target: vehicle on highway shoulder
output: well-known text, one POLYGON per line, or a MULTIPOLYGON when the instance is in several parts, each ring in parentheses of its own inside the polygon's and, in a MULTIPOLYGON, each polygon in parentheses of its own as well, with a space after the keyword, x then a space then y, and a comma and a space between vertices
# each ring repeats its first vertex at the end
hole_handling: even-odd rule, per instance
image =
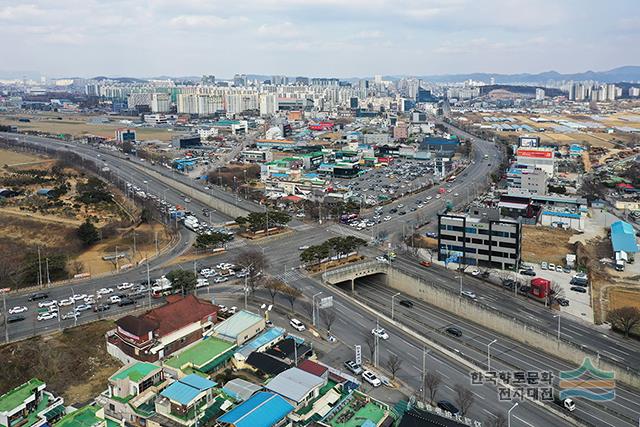
POLYGON ((33 301, 46 299, 49 297, 47 293, 41 292, 32 294, 28 297, 28 301, 33 301))

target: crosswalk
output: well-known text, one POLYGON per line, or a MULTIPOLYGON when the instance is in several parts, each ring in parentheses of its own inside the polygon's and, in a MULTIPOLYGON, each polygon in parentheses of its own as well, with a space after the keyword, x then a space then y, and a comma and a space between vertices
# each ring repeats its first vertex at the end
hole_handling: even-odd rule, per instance
POLYGON ((234 240, 226 244, 226 248, 227 250, 239 248, 247 246, 247 241, 244 239, 234 239, 234 240))
POLYGON ((275 277, 282 281, 286 283, 295 285, 297 281, 299 281, 304 278, 306 277, 300 272, 296 269, 294 270, 288 270, 278 274, 275 277))
POLYGON ((352 236, 360 238, 367 241, 371 240, 371 235, 362 232, 342 225, 335 224, 328 227, 327 230, 332 233, 344 236, 352 236))
POLYGON ((299 231, 309 230, 314 228, 314 225, 306 223, 300 223, 302 224, 295 225, 291 227, 293 229, 299 231))

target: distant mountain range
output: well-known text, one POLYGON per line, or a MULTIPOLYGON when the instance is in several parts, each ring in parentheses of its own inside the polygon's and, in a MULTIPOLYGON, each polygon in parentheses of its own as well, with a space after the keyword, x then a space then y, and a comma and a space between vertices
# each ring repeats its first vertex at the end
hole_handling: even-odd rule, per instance
MULTIPOLYGON (((483 81, 489 83, 493 77, 496 84, 543 84, 550 81, 577 81, 592 80, 605 83, 632 82, 640 82, 640 66, 623 66, 606 71, 588 71, 580 73, 565 74, 554 71, 550 71, 534 74, 527 73, 515 74, 483 73, 430 75, 414 76, 425 81, 440 83, 451 83, 469 80, 483 81)), ((152 79, 170 79, 186 81, 198 81, 201 77, 195 76, 184 76, 180 77, 170 76, 161 76, 146 78, 124 77, 113 77, 97 76, 93 78, 99 80, 109 79, 124 82, 134 83, 152 79)), ((24 78, 39 79, 39 73, 32 71, 0 71, 0 79, 19 79, 24 78)), ((247 74, 248 79, 262 81, 272 79, 270 75, 247 74)), ((409 76, 405 75, 390 75, 382 77, 386 80, 397 80, 409 76)), ((349 77, 340 79, 352 82, 362 79, 358 77, 349 77)), ((373 77, 362 77, 368 79, 373 80, 373 77)))

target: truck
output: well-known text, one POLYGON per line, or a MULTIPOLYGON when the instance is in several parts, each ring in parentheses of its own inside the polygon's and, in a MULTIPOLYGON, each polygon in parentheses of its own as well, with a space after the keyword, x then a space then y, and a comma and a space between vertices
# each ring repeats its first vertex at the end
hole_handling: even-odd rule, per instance
POLYGON ((170 294, 172 290, 172 282, 163 275, 161 278, 157 279, 154 284, 151 288, 152 295, 154 298, 158 298, 162 296, 170 294))
POLYGON ((197 232, 199 228, 199 224, 197 219, 193 220, 194 219, 185 219, 184 224, 185 227, 190 230, 194 232, 197 232))

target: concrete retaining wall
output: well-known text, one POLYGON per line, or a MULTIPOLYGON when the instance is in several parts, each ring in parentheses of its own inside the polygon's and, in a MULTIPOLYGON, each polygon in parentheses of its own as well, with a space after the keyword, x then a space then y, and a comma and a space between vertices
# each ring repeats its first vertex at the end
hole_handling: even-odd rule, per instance
POLYGON ((477 302, 464 298, 460 298, 458 294, 440 286, 436 283, 431 283, 392 268, 389 268, 389 286, 442 309, 513 339, 578 365, 582 364, 584 358, 589 357, 599 369, 614 372, 617 380, 637 388, 640 388, 640 373, 624 368, 594 352, 565 340, 558 341, 556 335, 533 327, 517 319, 504 315, 477 302))

